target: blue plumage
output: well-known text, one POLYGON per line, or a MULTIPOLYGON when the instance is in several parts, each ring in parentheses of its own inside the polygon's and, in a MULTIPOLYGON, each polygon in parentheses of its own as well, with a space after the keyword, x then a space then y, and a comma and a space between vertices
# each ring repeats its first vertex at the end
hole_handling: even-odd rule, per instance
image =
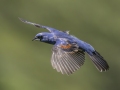
POLYGON ((48 43, 54 45, 52 51, 51 63, 54 69, 58 70, 56 71, 63 73, 61 74, 65 74, 69 75, 76 71, 77 70, 84 64, 85 56, 85 52, 89 55, 91 59, 95 66, 100 72, 105 71, 109 69, 109 67, 107 63, 101 55, 89 44, 79 39, 74 36, 70 35, 68 31, 62 31, 49 27, 34 23, 30 22, 27 21, 20 18, 19 18, 22 22, 33 25, 39 28, 43 28, 48 30, 50 32, 45 32, 39 33, 35 36, 33 40, 38 40, 42 42, 48 43))

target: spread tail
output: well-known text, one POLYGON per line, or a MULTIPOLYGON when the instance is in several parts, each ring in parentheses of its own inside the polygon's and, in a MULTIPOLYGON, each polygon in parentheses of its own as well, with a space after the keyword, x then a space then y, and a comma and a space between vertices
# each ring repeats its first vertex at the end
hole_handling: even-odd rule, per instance
POLYGON ((89 56, 94 64, 95 66, 100 72, 109 70, 109 66, 102 56, 96 51, 92 53, 94 54, 91 56, 90 54, 89 56))

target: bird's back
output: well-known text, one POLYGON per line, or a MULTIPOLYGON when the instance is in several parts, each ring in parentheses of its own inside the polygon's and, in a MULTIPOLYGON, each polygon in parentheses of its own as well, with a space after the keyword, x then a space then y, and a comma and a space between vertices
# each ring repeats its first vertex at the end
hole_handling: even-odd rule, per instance
POLYGON ((83 41, 72 35, 70 35, 64 32, 60 31, 61 32, 57 32, 55 33, 58 38, 64 38, 71 42, 72 43, 77 43, 79 47, 80 48, 86 51, 87 53, 92 54, 92 53, 94 50, 94 48, 89 44, 83 41))

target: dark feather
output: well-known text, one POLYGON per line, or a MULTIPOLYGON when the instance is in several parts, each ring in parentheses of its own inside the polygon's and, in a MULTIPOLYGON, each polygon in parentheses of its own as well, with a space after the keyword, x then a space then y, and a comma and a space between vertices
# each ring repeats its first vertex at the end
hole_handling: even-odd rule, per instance
POLYGON ((95 66, 100 72, 105 71, 107 71, 109 68, 109 66, 102 56, 96 51, 92 53, 94 54, 92 55, 93 56, 89 55, 95 66))

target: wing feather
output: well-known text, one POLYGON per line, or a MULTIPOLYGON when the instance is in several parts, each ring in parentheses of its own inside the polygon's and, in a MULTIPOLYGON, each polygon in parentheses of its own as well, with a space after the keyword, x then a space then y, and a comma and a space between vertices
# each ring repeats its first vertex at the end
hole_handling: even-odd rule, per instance
POLYGON ((46 26, 45 26, 31 22, 28 21, 21 18, 19 18, 21 21, 27 24, 33 25, 39 28, 47 29, 48 31, 52 32, 59 31, 57 29, 46 26))
POLYGON ((83 51, 79 50, 76 52, 77 51, 73 51, 69 52, 71 51, 69 50, 64 50, 57 46, 54 46, 53 49, 53 53, 51 59, 52 67, 57 70, 57 71, 63 73, 61 74, 65 74, 69 75, 73 73, 77 70, 84 64, 85 56, 83 55, 85 55, 83 51), (70 51, 68 52, 66 51, 70 51))

